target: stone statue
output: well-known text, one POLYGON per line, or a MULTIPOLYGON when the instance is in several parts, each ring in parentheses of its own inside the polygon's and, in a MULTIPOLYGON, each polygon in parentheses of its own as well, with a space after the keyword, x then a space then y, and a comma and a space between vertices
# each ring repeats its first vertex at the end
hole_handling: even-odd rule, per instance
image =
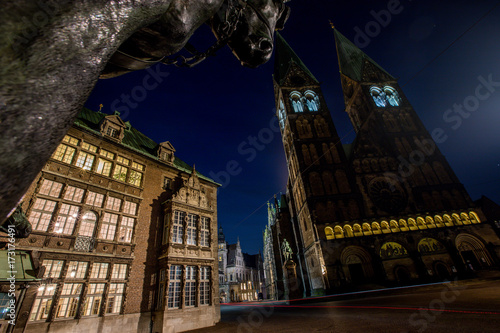
POLYGON ((293 252, 290 246, 290 245, 286 239, 284 239, 282 243, 282 252, 285 259, 285 263, 292 259, 293 252))
POLYGON ((0 74, 0 223, 4 222, 64 136, 89 95, 99 77, 113 77, 133 70, 145 68, 158 62, 179 64, 184 61, 167 58, 183 48, 198 27, 205 23, 209 24, 218 39, 217 45, 204 53, 194 52, 192 62, 199 62, 227 43, 241 63, 254 68, 270 59, 273 47, 273 33, 276 28, 282 28, 288 16, 289 8, 285 6, 286 0, 96 0, 4 0, 0 13, 0 74))

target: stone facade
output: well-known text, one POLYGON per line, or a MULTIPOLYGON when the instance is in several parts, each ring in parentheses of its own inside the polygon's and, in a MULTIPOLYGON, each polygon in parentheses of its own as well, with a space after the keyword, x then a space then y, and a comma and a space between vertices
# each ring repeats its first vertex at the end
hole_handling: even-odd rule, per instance
POLYGON ((251 255, 242 252, 239 239, 236 244, 227 244, 221 227, 219 230, 219 289, 220 301, 223 303, 229 302, 256 301, 263 297, 263 292, 265 288, 264 274, 262 258, 260 254, 251 255))
POLYGON ((30 253, 40 282, 24 284, 25 291, 14 332, 152 332, 175 332, 215 325, 220 319, 218 291, 217 238, 217 184, 174 156, 175 150, 170 142, 157 144, 122 119, 118 113, 109 115, 84 109, 24 197, 22 205, 34 229, 29 238, 17 240, 16 249, 30 253))
POLYGON ((298 276, 303 281, 292 287, 283 280, 283 294, 288 287, 300 289, 304 295, 320 295, 332 290, 343 290, 347 287, 371 284, 402 284, 476 275, 481 272, 497 272, 500 252, 500 241, 480 208, 472 202, 469 196, 420 120, 394 78, 337 31, 335 33, 346 109, 357 135, 352 144, 342 145, 323 96, 319 82, 280 35, 277 39, 277 51, 274 81, 277 110, 289 171, 288 194, 278 202, 273 203, 275 214, 270 217, 268 242, 272 242, 279 259, 273 264, 277 271, 276 283, 283 279, 280 265, 283 260, 282 246, 285 238, 292 244, 293 261, 297 263, 298 276))

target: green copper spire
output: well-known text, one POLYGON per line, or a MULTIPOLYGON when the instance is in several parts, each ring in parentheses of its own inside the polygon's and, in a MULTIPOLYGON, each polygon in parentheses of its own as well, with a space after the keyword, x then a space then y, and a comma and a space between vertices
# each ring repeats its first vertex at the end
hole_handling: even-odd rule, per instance
POLYGON ((276 81, 280 84, 282 84, 290 67, 292 62, 296 64, 316 82, 319 83, 319 82, 309 70, 289 45, 280 34, 276 31, 276 45, 275 64, 274 77, 276 81))
POLYGON ((368 61, 392 79, 397 80, 386 71, 342 34, 336 29, 334 27, 334 32, 338 57, 340 71, 341 73, 358 82, 363 80, 363 72, 365 64, 368 61))

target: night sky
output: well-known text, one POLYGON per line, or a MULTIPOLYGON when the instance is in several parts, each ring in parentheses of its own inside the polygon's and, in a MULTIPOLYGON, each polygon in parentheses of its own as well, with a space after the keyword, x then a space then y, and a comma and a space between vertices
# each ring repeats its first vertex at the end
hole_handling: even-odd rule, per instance
MULTIPOLYGON (((500 47, 498 43, 500 32, 500 6, 498 1, 430 1, 426 0, 376 1, 293 0, 288 3, 293 12, 282 34, 323 86, 322 90, 343 143, 353 142, 354 133, 345 112, 333 34, 328 21, 332 20, 338 30, 348 38, 357 41, 357 45, 381 66, 398 79, 407 97, 429 131, 441 127, 447 139, 437 144, 474 201, 485 195, 500 204, 500 129, 500 47), (390 8, 393 12, 383 25, 376 23, 374 14, 390 8), (465 104, 472 112, 465 111, 459 116, 453 110, 455 104, 465 104), (477 87, 485 81, 494 81, 479 90, 481 99, 475 98, 477 87), (358 32, 371 29, 364 40, 358 32)), ((218 223, 223 227, 227 242, 235 243, 238 235, 244 252, 257 253, 262 247, 262 232, 267 222, 267 201, 286 189, 287 169, 280 134, 271 130, 276 127, 274 116, 275 110, 272 79, 274 59, 257 69, 243 68, 226 46, 214 57, 191 69, 160 65, 155 70, 161 72, 160 83, 145 96, 136 94, 129 105, 122 100, 121 94, 131 95, 136 86, 142 86, 148 71, 138 71, 117 78, 99 81, 85 106, 95 111, 103 104, 102 112, 121 111, 123 119, 157 142, 170 141, 177 151, 176 155, 202 173, 225 185, 218 192, 218 223), (228 178, 221 175, 229 170, 235 175, 228 178)), ((209 28, 204 25, 190 41, 200 49, 205 49, 216 41, 209 28)))

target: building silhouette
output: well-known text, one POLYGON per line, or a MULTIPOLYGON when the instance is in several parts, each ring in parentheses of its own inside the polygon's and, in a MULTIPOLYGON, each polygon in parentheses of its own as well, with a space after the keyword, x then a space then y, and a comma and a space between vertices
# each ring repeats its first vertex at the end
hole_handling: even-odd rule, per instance
POLYGON ((266 277, 273 276, 275 281, 267 281, 268 292, 278 298, 284 298, 296 288, 304 295, 322 295, 325 291, 342 290, 354 286, 374 284, 387 285, 446 279, 456 276, 464 277, 498 270, 500 242, 480 207, 474 204, 407 99, 396 79, 339 32, 334 29, 345 107, 357 136, 350 145, 341 143, 321 90, 320 83, 282 37, 277 37, 274 79, 274 88, 277 111, 289 173, 286 195, 276 199, 271 205, 265 243, 265 257, 266 277), (292 260, 296 265, 298 283, 290 287, 283 270, 284 261, 283 244, 285 239, 291 244, 292 260))

